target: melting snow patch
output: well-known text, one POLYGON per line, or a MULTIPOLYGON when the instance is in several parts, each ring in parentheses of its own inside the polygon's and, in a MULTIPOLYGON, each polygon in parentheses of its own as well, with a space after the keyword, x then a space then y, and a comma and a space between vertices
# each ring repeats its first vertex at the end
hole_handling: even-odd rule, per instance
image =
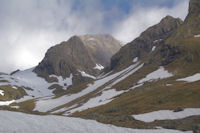
POLYGON ((16 86, 12 86, 13 89, 17 89, 17 87, 16 86))
POLYGON ((15 133, 13 132, 22 133, 193 133, 191 132, 185 132, 167 129, 134 129, 118 127, 111 125, 102 124, 93 120, 86 120, 78 118, 73 118, 60 116, 50 115, 43 116, 37 115, 32 115, 23 113, 6 111, 0 111, 0 132, 5 133, 15 133))
POLYGON ((172 86, 174 84, 166 84, 166 86, 172 86))
POLYGON ((200 38, 200 34, 196 35, 193 36, 196 38, 200 38))
POLYGON ((100 70, 105 69, 103 68, 105 67, 100 64, 95 64, 97 65, 93 68, 96 69, 100 70))
POLYGON ((152 42, 155 43, 162 41, 162 39, 159 39, 154 41, 152 42))
POLYGON ((144 83, 142 83, 140 84, 134 85, 134 86, 130 88, 132 90, 136 88, 140 87, 144 85, 144 83))
POLYGON ((177 81, 181 81, 190 82, 195 82, 200 80, 200 73, 198 73, 192 76, 180 79, 177 79, 177 81))
POLYGON ((0 95, 4 96, 4 91, 2 90, 0 90, 0 95))
POLYGON ((156 48, 156 46, 153 46, 152 49, 152 53, 156 48))
MULTIPOLYGON (((0 85, 8 85, 13 86, 26 87, 33 89, 34 90, 26 90, 27 94, 32 95, 36 97, 40 97, 50 95, 52 95, 52 90, 49 90, 48 88, 51 84, 47 82, 42 78, 37 76, 33 71, 34 68, 32 68, 24 71, 20 71, 12 75, 3 75, 3 77, 4 79, 9 81, 9 83, 0 83, 0 85)), ((12 88, 15 89, 14 87, 12 88)))
POLYGON ((171 110, 164 110, 156 111, 148 113, 136 115, 133 115, 134 119, 146 122, 152 122, 156 120, 172 120, 185 118, 190 116, 199 115, 200 115, 200 108, 186 108, 188 109, 184 109, 184 110, 179 112, 175 112, 171 110))
POLYGON ((93 38, 89 38, 86 40, 91 41, 95 41, 97 39, 93 38))
POLYGON ((11 100, 13 101, 0 101, 0 106, 6 106, 10 105, 10 104, 15 102, 15 100, 11 100))
POLYGON ((73 76, 71 73, 69 78, 62 79, 64 78, 61 76, 51 75, 48 77, 56 77, 58 79, 58 83, 56 84, 60 84, 58 85, 63 86, 63 90, 65 88, 66 91, 67 89, 71 84, 72 86, 72 80, 73 76))
POLYGON ((73 113, 79 111, 79 112, 87 109, 96 107, 102 105, 106 104, 112 101, 113 100, 112 98, 125 92, 123 91, 117 91, 114 89, 109 90, 103 91, 101 95, 90 99, 90 100, 81 106, 72 110, 70 110, 70 113, 73 113))
POLYGON ((135 57, 133 60, 134 63, 138 61, 138 57, 135 57))
POLYGON ((149 81, 151 82, 152 81, 160 79, 168 78, 173 76, 174 75, 168 72, 168 71, 164 69, 165 68, 161 66, 159 69, 149 74, 144 78, 142 79, 138 82, 139 84, 149 81))
POLYGON ((77 70, 81 73, 82 77, 86 77, 94 79, 95 79, 97 78, 93 76, 88 74, 83 71, 77 70))
POLYGON ((19 106, 9 106, 12 108, 19 109, 19 106))

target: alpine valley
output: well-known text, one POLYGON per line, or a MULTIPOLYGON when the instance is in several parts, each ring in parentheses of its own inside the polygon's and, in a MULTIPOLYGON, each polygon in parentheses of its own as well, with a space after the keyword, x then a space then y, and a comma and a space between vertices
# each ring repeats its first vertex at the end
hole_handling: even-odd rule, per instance
POLYGON ((10 74, 0 73, 0 132, 5 133, 28 133, 36 132, 47 133, 63 132, 78 133, 86 132, 89 133, 151 133, 178 133, 187 132, 200 133, 200 28, 200 0, 190 0, 189 7, 189 12, 184 22, 180 19, 169 16, 164 17, 160 22, 144 31, 140 36, 129 43, 124 45, 119 41, 110 35, 97 34, 93 35, 77 35, 72 37, 67 41, 56 45, 48 49, 43 60, 35 67, 22 71, 18 70, 10 74))

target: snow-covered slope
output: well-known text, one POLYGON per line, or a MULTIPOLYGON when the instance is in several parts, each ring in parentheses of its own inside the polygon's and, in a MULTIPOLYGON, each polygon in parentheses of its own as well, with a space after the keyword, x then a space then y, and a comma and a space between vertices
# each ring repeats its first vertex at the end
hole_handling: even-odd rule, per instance
POLYGON ((81 106, 77 108, 73 109, 66 113, 66 115, 71 114, 77 111, 79 111, 79 112, 87 109, 96 107, 102 105, 103 105, 112 101, 114 99, 112 98, 123 93, 125 92, 123 91, 117 91, 113 89, 109 90, 103 91, 101 95, 90 99, 90 100, 81 106))
MULTIPOLYGON (((64 133, 62 132, 69 133, 184 133, 180 131, 162 129, 152 130, 144 130, 132 129, 117 127, 115 126, 102 124, 92 120, 85 120, 77 118, 73 118, 58 116, 54 116, 50 115, 46 116, 32 115, 21 113, 5 111, 0 111, 0 132, 3 133, 64 133)), ((190 133, 192 132, 188 132, 186 133, 190 133)))
POLYGON ((67 89, 68 86, 72 85, 72 81, 73 75, 71 74, 69 78, 63 79, 60 75, 60 77, 54 75, 50 75, 50 77, 53 77, 58 79, 58 82, 55 82, 49 83, 44 79, 40 77, 35 73, 33 71, 34 68, 30 68, 32 69, 23 70, 25 71, 20 71, 12 75, 0 75, 0 77, 4 80, 8 82, 0 82, 0 86, 7 85, 9 85, 13 87, 13 89, 17 89, 17 87, 21 87, 24 88, 24 89, 29 96, 32 96, 36 98, 39 97, 43 97, 47 96, 54 95, 53 92, 54 88, 53 90, 48 89, 51 85, 56 84, 60 85, 61 86, 66 89, 67 89), (67 84, 67 86, 64 85, 67 84))
POLYGON ((112 80, 116 81, 115 82, 111 84, 111 86, 106 88, 109 88, 115 84, 119 82, 124 79, 131 74, 132 74, 142 67, 143 65, 144 64, 139 65, 139 63, 136 63, 121 71, 110 75, 105 77, 101 79, 96 80, 93 84, 89 84, 85 89, 80 92, 74 94, 70 94, 66 95, 56 98, 52 99, 51 97, 49 98, 42 99, 38 99, 36 103, 36 107, 35 110, 43 112, 49 111, 57 107, 65 104, 70 102, 87 94, 94 91, 98 88, 102 86, 112 80))

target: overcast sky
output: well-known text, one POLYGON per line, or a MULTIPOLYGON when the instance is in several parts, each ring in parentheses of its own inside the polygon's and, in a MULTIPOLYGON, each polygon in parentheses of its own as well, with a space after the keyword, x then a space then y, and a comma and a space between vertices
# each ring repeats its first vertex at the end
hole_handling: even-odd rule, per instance
POLYGON ((117 39, 123 42, 128 42, 140 35, 140 33, 149 27, 157 23, 164 17, 168 15, 185 19, 188 12, 188 0, 0 0, 0 72, 6 72, 8 73, 17 69, 21 69, 21 70, 36 66, 43 58, 48 48, 63 41, 68 40, 71 36, 83 34, 111 34, 117 39))

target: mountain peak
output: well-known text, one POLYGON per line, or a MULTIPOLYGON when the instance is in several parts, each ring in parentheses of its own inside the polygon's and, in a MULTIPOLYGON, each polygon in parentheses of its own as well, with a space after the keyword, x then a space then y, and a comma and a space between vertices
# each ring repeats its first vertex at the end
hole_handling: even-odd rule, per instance
POLYGON ((106 41, 111 41, 115 40, 111 35, 107 34, 87 34, 85 35, 77 35, 77 37, 78 37, 84 42, 101 40, 106 41))
POLYGON ((95 67, 97 65, 105 67, 109 65, 111 56, 115 54, 121 47, 120 42, 113 38, 112 36, 108 35, 73 35, 69 40, 57 45, 50 48, 45 55, 45 57, 34 70, 37 74, 44 77, 47 75, 52 75, 52 74, 64 77, 69 77, 71 73, 76 74, 79 70, 87 73, 91 75, 97 75, 99 72, 99 70, 96 70, 95 67))
POLYGON ((184 22, 179 18, 175 18, 169 15, 168 15, 162 19, 160 23, 169 23, 173 21, 176 21, 180 24, 184 22))

